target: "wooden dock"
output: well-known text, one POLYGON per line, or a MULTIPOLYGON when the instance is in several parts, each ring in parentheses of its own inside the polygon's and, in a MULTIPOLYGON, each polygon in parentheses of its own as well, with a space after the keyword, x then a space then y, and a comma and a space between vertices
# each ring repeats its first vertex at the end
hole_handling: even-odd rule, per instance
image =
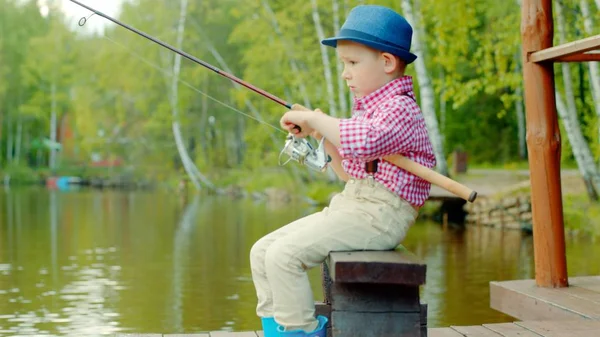
POLYGON ((554 321, 531 321, 508 323, 485 324, 480 326, 454 326, 446 328, 434 328, 428 329, 428 337, 517 337, 591 337, 600 336, 600 321, 584 321, 576 320, 574 321, 564 321, 560 322, 554 321))
MULTIPOLYGON (((523 321, 540 320, 568 321, 573 320, 590 321, 600 321, 600 276, 580 276, 568 278, 569 286, 560 288, 545 288, 536 286, 534 280, 515 280, 490 283, 490 306, 494 309, 523 321)), ((596 335, 600 336, 600 329, 596 335)))
MULTIPOLYGON (((539 337, 596 337, 600 336, 600 321, 592 321, 573 320, 569 321, 532 321, 508 323, 500 323, 471 326, 453 326, 445 328, 428 328, 428 337, 539 337)), ((237 332, 227 332, 220 331, 213 332, 190 334, 120 334, 116 337, 263 337, 262 331, 237 332)))
MULTIPOLYGON (((516 280, 490 283, 490 295, 491 307, 520 320, 510 323, 500 323, 465 326, 453 326, 427 329, 427 337, 600 337, 600 276, 582 276, 569 278, 569 287, 563 288, 538 288, 533 280, 516 280)), ((262 331, 233 332, 218 331, 187 334, 117 334, 116 337, 263 337, 262 331)))

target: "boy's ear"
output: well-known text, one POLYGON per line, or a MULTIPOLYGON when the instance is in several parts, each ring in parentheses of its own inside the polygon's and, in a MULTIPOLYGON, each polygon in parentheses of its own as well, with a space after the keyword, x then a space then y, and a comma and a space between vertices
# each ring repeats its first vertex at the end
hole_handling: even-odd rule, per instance
POLYGON ((384 51, 381 55, 383 59, 384 65, 384 69, 387 73, 391 73, 395 71, 403 69, 402 68, 402 62, 399 58, 392 54, 385 52, 384 51))

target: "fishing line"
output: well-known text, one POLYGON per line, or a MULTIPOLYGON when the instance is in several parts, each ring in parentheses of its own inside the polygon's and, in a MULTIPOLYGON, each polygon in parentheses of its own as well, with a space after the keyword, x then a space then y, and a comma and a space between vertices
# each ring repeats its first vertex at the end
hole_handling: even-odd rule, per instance
MULTIPOLYGON (((191 89, 224 106, 244 116, 252 119, 262 124, 270 127, 282 133, 286 134, 288 133, 279 128, 265 121, 252 116, 226 103, 219 100, 204 92, 188 82, 179 78, 177 80, 191 89)), ((114 40, 105 35, 103 35, 104 38, 124 49, 133 56, 145 63, 149 66, 155 69, 164 73, 165 75, 172 76, 172 74, 170 71, 166 70, 146 59, 129 48, 121 43, 114 40)))
MULTIPOLYGON (((72 2, 91 11, 92 12, 129 30, 178 54, 219 74, 261 95, 292 110, 293 105, 276 96, 254 86, 195 57, 181 50, 171 46, 141 31, 81 3, 75 0, 69 0, 72 2)), ((318 148, 315 149, 306 138, 298 138, 289 132, 286 138, 285 145, 280 154, 280 156, 285 153, 292 159, 312 169, 319 171, 324 171, 332 158, 326 153, 324 143, 325 137, 321 138, 318 148)), ((275 129, 283 133, 287 133, 282 130, 268 123, 253 117, 218 100, 198 89, 192 85, 178 78, 177 80, 199 93, 243 115, 275 129)), ((130 52, 136 57, 154 68, 173 76, 170 72, 165 71, 160 67, 140 56, 135 53, 130 52)), ((104 37, 114 43, 120 44, 104 35, 104 37)), ((79 20, 84 24, 86 20, 79 20)), ((129 51, 130 48, 122 47, 129 51)), ((298 126, 294 127, 300 131, 298 126)))

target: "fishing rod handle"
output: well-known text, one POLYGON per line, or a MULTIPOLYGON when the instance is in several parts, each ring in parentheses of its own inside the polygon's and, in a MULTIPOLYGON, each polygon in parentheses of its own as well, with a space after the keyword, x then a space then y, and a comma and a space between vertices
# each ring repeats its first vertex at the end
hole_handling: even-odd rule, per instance
MULTIPOLYGON (((437 172, 400 155, 392 155, 384 157, 384 159, 398 167, 410 172, 431 183, 438 186, 451 193, 460 197, 469 202, 474 202, 477 196, 477 192, 460 183, 440 174, 437 172)), ((299 104, 293 104, 291 109, 295 110, 308 111, 309 109, 299 104)), ((294 128, 300 131, 300 127, 297 126, 294 128)))
MULTIPOLYGON (((302 105, 296 103, 291 106, 292 111, 293 110, 308 111, 312 110, 307 108, 302 105)), ((298 126, 296 126, 293 128, 299 131, 298 132, 302 131, 300 130, 302 129, 298 126)))

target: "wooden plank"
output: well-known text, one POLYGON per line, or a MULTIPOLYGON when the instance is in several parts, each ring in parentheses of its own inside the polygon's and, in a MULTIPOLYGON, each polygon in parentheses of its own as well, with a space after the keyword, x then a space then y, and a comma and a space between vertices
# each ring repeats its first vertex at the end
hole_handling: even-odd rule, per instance
POLYGON ((428 304, 426 303, 421 303, 420 306, 420 315, 421 325, 422 327, 426 327, 427 326, 428 304))
POLYGON ((464 337, 464 335, 451 328, 429 328, 428 331, 427 337, 464 337))
POLYGON ((392 312, 380 313, 369 313, 357 312, 337 311, 333 310, 332 315, 333 326, 332 328, 333 336, 347 337, 354 336, 383 336, 406 337, 421 337, 420 318, 420 313, 396 313, 392 312))
POLYGON ((218 331, 211 331, 209 335, 211 337, 257 337, 257 335, 254 331, 242 332, 238 332, 218 331))
POLYGON ((580 276, 578 277, 572 277, 569 279, 569 283, 577 286, 581 288, 583 288, 600 293, 600 276, 580 276))
POLYGON ((209 337, 211 336, 207 333, 194 333, 192 334, 164 334, 161 336, 166 337, 209 337))
POLYGON ((482 326, 451 326, 451 328, 462 334, 467 337, 500 337, 503 336, 499 334, 482 326))
POLYGON ((545 337, 596 337, 600 335, 600 321, 582 320, 578 320, 574 321, 538 321, 516 322, 514 323, 537 333, 545 337))
POLYGON ((425 283, 426 275, 426 264, 413 254, 406 251, 391 250, 393 251, 368 251, 334 252, 330 253, 328 262, 331 279, 335 282, 348 283, 380 283, 414 285, 421 285, 425 283))
POLYGON ((315 302, 315 315, 321 315, 325 316, 330 320, 331 309, 331 305, 330 304, 326 304, 322 302, 315 302))
POLYGON ((483 324, 484 327, 497 333, 505 337, 545 337, 537 333, 531 331, 523 327, 513 323, 495 323, 493 324, 483 324))
POLYGON ((554 306, 544 301, 540 301, 524 294, 507 288, 503 282, 490 282, 490 308, 491 308, 521 320, 536 320, 559 319, 565 320, 572 319, 579 319, 584 318, 580 314, 572 312, 563 308, 554 306))
POLYGON ((421 312, 421 307, 419 299, 419 288, 416 286, 410 286, 390 284, 347 283, 334 283, 331 287, 332 302, 330 307, 334 311, 377 312, 421 312))
POLYGON ((116 337, 162 337, 162 334, 117 334, 116 337))
POLYGON ((506 314, 524 321, 529 320, 548 320, 561 319, 565 320, 576 319, 600 319, 600 305, 592 301, 574 297, 570 295, 565 291, 558 289, 545 288, 536 286, 534 280, 517 280, 513 281, 490 282, 490 307, 506 314))
POLYGON ((519 280, 515 281, 509 281, 507 284, 514 290, 521 291, 525 291, 531 296, 552 303, 553 305, 563 307, 592 319, 600 319, 600 305, 596 302, 588 297, 581 296, 581 293, 592 294, 589 290, 580 288, 579 289, 570 287, 564 288, 550 288, 538 287, 530 280, 519 280), (580 294, 576 296, 575 294, 580 294))
POLYGON ((595 291, 574 285, 570 285, 569 287, 565 288, 554 289, 559 293, 563 293, 569 296, 580 299, 580 300, 592 302, 596 304, 600 309, 600 293, 595 291))
POLYGON ((256 335, 259 337, 264 337, 264 331, 262 330, 258 331, 256 331, 256 335))
POLYGON ((600 35, 596 35, 590 37, 559 45, 543 49, 530 54, 529 59, 530 62, 552 61, 556 58, 593 50, 600 49, 600 35))
POLYGON ((585 62, 600 61, 600 53, 595 51, 591 51, 591 52, 575 54, 566 56, 559 57, 554 60, 554 62, 585 62))

